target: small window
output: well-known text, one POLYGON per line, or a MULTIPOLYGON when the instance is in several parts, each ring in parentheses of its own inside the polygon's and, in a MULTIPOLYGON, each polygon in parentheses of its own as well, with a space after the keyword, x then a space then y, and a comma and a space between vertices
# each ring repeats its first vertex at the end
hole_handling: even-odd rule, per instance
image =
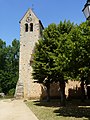
POLYGON ((28 32, 28 24, 26 22, 25 27, 25 32, 28 32))
POLYGON ((33 23, 30 23, 30 31, 33 31, 33 23))

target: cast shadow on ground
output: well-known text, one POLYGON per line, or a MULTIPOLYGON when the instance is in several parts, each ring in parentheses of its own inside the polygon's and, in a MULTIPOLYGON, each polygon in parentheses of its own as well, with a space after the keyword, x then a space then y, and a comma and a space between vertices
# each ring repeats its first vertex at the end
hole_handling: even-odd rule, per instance
POLYGON ((34 101, 34 105, 39 106, 52 107, 60 107, 60 100, 56 99, 55 100, 53 99, 51 100, 49 101, 51 102, 47 102, 47 100, 34 101))
POLYGON ((56 116, 71 117, 78 118, 82 118, 82 120, 84 120, 84 118, 87 118, 85 119, 90 120, 90 100, 86 100, 85 102, 81 102, 81 100, 79 100, 75 99, 77 100, 73 99, 75 100, 66 101, 66 106, 65 107, 61 107, 60 104, 60 100, 56 99, 57 100, 51 100, 50 102, 42 101, 34 101, 34 104, 38 106, 53 107, 55 107, 55 110, 52 112, 57 115, 56 116))
POLYGON ((88 118, 86 119, 90 120, 90 100, 88 100, 85 102, 84 103, 79 100, 74 100, 76 101, 67 101, 67 103, 66 107, 60 107, 59 109, 55 110, 54 109, 54 113, 58 116, 70 117, 81 118, 88 118))
MULTIPOLYGON (((86 100, 85 102, 81 102, 81 89, 76 87, 75 89, 69 89, 69 100, 66 100, 66 107, 61 107, 60 104, 60 96, 59 99, 51 99, 50 103, 49 101, 48 103, 46 100, 34 101, 34 104, 38 106, 52 107, 56 109, 52 112, 58 116, 68 117, 81 118, 83 120, 84 120, 85 117, 87 120, 90 120, 90 99, 86 100)), ((43 88, 43 93, 45 92, 43 88)))
POLYGON ((79 118, 83 118, 84 117, 89 119, 87 120, 90 120, 90 108, 85 108, 79 107, 81 108, 77 107, 64 107, 62 108, 61 108, 57 110, 54 111, 54 114, 55 112, 57 116, 71 117, 79 118))

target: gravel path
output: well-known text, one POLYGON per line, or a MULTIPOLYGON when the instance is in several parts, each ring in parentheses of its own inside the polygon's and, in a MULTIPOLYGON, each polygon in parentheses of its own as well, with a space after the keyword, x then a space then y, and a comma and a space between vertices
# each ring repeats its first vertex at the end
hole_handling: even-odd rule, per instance
POLYGON ((9 99, 3 99, 5 100, 0 100, 0 120, 38 120, 34 114, 32 112, 25 104, 22 100, 13 100, 13 101, 9 99))

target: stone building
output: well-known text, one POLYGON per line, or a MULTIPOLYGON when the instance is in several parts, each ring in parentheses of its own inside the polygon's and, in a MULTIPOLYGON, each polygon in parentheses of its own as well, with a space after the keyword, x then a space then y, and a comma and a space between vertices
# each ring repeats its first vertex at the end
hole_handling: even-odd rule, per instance
MULTIPOLYGON (((26 99, 33 98, 40 98, 46 96, 46 94, 44 86, 41 85, 37 83, 34 83, 34 81, 32 77, 32 66, 31 68, 32 60, 32 55, 34 51, 35 43, 40 39, 42 35, 42 31, 44 28, 41 22, 31 9, 28 9, 28 10, 20 21, 20 50, 19 67, 19 79, 17 83, 15 96, 17 97, 15 98, 22 98, 26 99)), ((53 96, 59 96, 60 92, 59 94, 59 89, 57 88, 59 88, 58 84, 55 83, 55 84, 50 85, 52 86, 50 91, 50 95, 53 96)), ((68 92, 70 88, 72 91, 74 87, 75 90, 74 91, 76 94, 76 88, 78 85, 79 84, 80 87, 80 84, 79 83, 75 83, 73 82, 71 85, 70 83, 65 86, 67 86, 66 89, 66 95, 68 95, 68 92)))
POLYGON ((34 51, 34 47, 36 42, 41 38, 41 35, 42 31, 44 28, 41 22, 31 9, 28 9, 28 10, 20 21, 20 50, 19 67, 19 79, 16 87, 16 91, 15 95, 17 98, 21 98, 25 97, 23 98, 39 97, 41 92, 40 85, 35 83, 33 83, 32 74, 32 66, 31 68, 32 60, 32 55, 34 51))

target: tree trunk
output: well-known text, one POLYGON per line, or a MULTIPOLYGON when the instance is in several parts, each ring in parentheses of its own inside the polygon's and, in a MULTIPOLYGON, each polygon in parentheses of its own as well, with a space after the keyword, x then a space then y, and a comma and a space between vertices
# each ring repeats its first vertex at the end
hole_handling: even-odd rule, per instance
POLYGON ((47 83, 46 85, 47 91, 46 89, 47 95, 47 102, 51 101, 50 100, 50 83, 47 83))
POLYGON ((84 103, 85 98, 85 94, 84 83, 84 78, 82 76, 81 81, 81 99, 84 103))
POLYGON ((60 82, 59 86, 60 84, 60 90, 61 102, 61 106, 65 106, 65 98, 66 100, 65 93, 65 82, 60 82))

